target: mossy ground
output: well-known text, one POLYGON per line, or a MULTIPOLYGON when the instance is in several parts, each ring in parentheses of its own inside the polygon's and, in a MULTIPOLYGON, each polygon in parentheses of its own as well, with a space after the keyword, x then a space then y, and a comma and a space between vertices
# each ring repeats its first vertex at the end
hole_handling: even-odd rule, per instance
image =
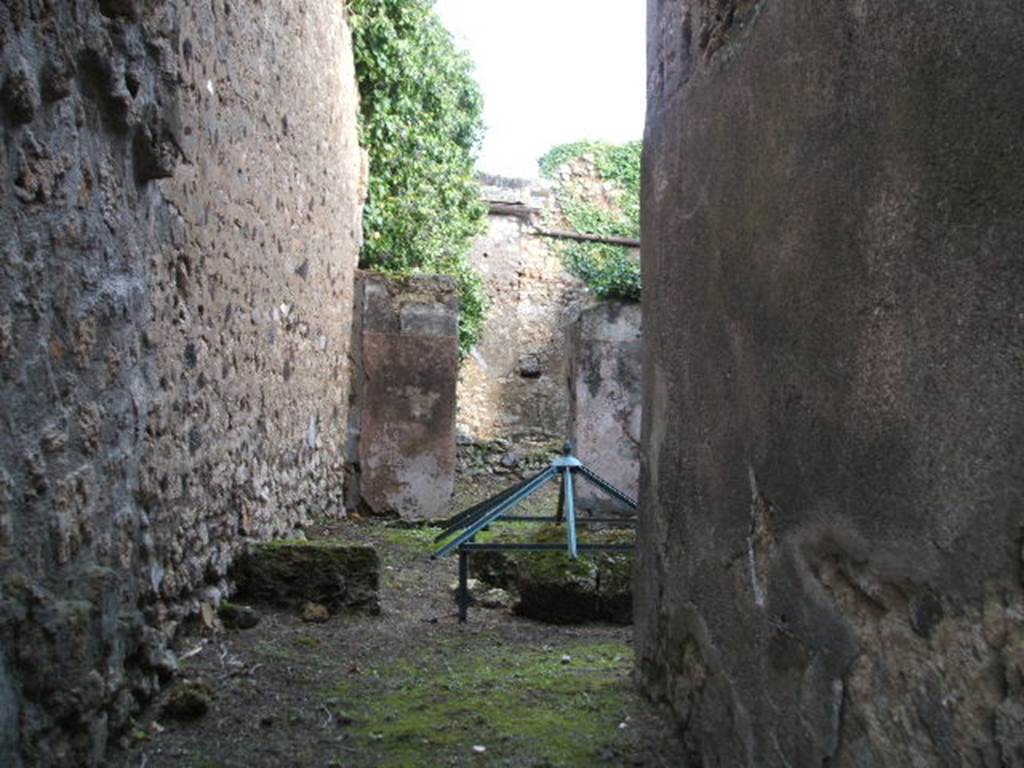
MULTIPOLYGON (((114 768, 233 768, 417 766, 453 766, 523 768, 570 766, 683 766, 672 732, 632 687, 631 628, 598 623, 575 626, 554 626, 531 621, 504 610, 470 609, 469 623, 459 624, 449 586, 456 578, 456 559, 431 560, 437 529, 350 522, 325 522, 306 533, 320 540, 373 546, 380 558, 380 615, 339 614, 322 624, 303 623, 299 610, 257 606, 263 617, 254 628, 180 637, 183 675, 208 681, 213 698, 208 714, 195 722, 159 722, 159 699, 152 711, 139 716, 135 730, 144 738, 128 739, 108 763, 114 768)), ((479 499, 495 491, 477 488, 479 499)))
POLYGON ((415 552, 430 554, 437 548, 434 542, 435 537, 441 532, 441 528, 433 526, 427 526, 412 528, 384 526, 379 533, 380 541, 415 552))
POLYGON ((344 680, 328 698, 329 703, 342 706, 354 701, 345 711, 354 721, 352 730, 365 749, 378 748, 381 768, 417 768, 424 765, 468 765, 591 766, 619 751, 625 739, 620 724, 626 722, 632 660, 632 649, 619 642, 581 642, 558 647, 525 648, 503 644, 488 647, 475 643, 456 648, 433 648, 409 659, 376 670, 374 675, 344 680), (483 746, 486 752, 473 752, 473 746, 483 746))

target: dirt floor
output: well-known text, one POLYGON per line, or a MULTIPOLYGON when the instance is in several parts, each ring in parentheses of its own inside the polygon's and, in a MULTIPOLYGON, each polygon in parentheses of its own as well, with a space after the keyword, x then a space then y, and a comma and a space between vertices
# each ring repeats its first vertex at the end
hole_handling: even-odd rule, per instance
MULTIPOLYGON (((201 680, 211 696, 208 713, 192 721, 175 721, 160 714, 172 685, 124 740, 109 764, 126 768, 255 768, 263 766, 531 766, 682 766, 684 761, 670 729, 635 691, 632 682, 631 628, 607 625, 553 626, 514 616, 510 611, 473 608, 467 624, 458 624, 451 588, 456 579, 456 560, 431 561, 433 529, 404 529, 383 523, 349 522, 320 525, 309 535, 376 545, 382 561, 381 612, 379 616, 336 616, 324 623, 305 623, 297 613, 258 607, 262 619, 251 629, 198 633, 180 642, 182 679, 201 680)), ((464 505, 488 490, 479 488, 455 502, 464 505)))

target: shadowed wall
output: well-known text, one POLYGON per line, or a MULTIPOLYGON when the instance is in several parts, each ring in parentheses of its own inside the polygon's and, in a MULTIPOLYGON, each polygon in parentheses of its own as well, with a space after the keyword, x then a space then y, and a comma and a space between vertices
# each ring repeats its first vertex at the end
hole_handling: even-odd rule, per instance
POLYGON ((639 671, 648 693, 671 706, 695 759, 710 765, 1021 765, 1024 741, 1021 532, 1024 497, 1024 115, 1024 16, 1011 0, 887 3, 792 0, 649 0, 649 104, 644 166, 644 416, 637 610, 639 671))

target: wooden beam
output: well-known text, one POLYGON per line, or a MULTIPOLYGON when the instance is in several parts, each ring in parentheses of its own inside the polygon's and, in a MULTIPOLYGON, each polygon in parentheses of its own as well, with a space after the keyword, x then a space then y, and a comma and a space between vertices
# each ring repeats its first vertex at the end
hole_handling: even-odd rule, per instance
POLYGON ((547 237, 573 240, 583 242, 592 242, 634 248, 638 248, 642 246, 640 240, 622 237, 593 235, 561 230, 548 230, 537 228, 534 233, 543 237, 547 237))
POLYGON ((501 201, 488 201, 488 211, 490 215, 500 215, 517 217, 528 221, 534 215, 540 213, 540 209, 520 203, 501 201))

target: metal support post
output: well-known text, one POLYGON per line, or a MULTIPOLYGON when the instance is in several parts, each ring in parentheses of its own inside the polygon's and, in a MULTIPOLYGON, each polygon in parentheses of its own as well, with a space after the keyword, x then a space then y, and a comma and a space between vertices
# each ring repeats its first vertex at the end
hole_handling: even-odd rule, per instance
MULTIPOLYGON (((559 495, 555 518, 556 523, 562 523, 564 519, 565 501, 566 496, 565 491, 565 484, 564 481, 559 484, 559 495)), ((568 471, 568 468, 563 468, 563 472, 568 471)))
POLYGON ((571 558, 576 559, 578 556, 576 522, 574 503, 573 472, 573 468, 568 466, 563 468, 563 474, 564 480, 563 489, 564 489, 566 525, 568 537, 568 551, 571 558))
POLYGON ((576 519, 574 492, 575 474, 635 511, 637 502, 589 469, 572 454, 572 444, 567 442, 560 457, 553 459, 549 466, 538 474, 516 484, 502 492, 459 513, 447 521, 445 529, 435 538, 435 542, 448 541, 431 555, 435 559, 459 551, 459 578, 456 597, 460 624, 466 622, 472 597, 469 592, 469 554, 473 551, 552 551, 564 546, 547 542, 527 543, 474 542, 477 534, 503 519, 539 523, 548 521, 566 523, 569 556, 576 559, 580 552, 631 551, 633 545, 578 543, 577 525, 620 523, 635 526, 637 520, 630 518, 576 519), (553 518, 539 516, 517 516, 507 514, 544 486, 549 481, 561 481, 558 506, 553 518))
POLYGON ((459 549, 459 584, 457 592, 458 614, 460 623, 465 623, 467 619, 468 610, 470 599, 468 584, 468 561, 469 553, 463 549, 459 549))

